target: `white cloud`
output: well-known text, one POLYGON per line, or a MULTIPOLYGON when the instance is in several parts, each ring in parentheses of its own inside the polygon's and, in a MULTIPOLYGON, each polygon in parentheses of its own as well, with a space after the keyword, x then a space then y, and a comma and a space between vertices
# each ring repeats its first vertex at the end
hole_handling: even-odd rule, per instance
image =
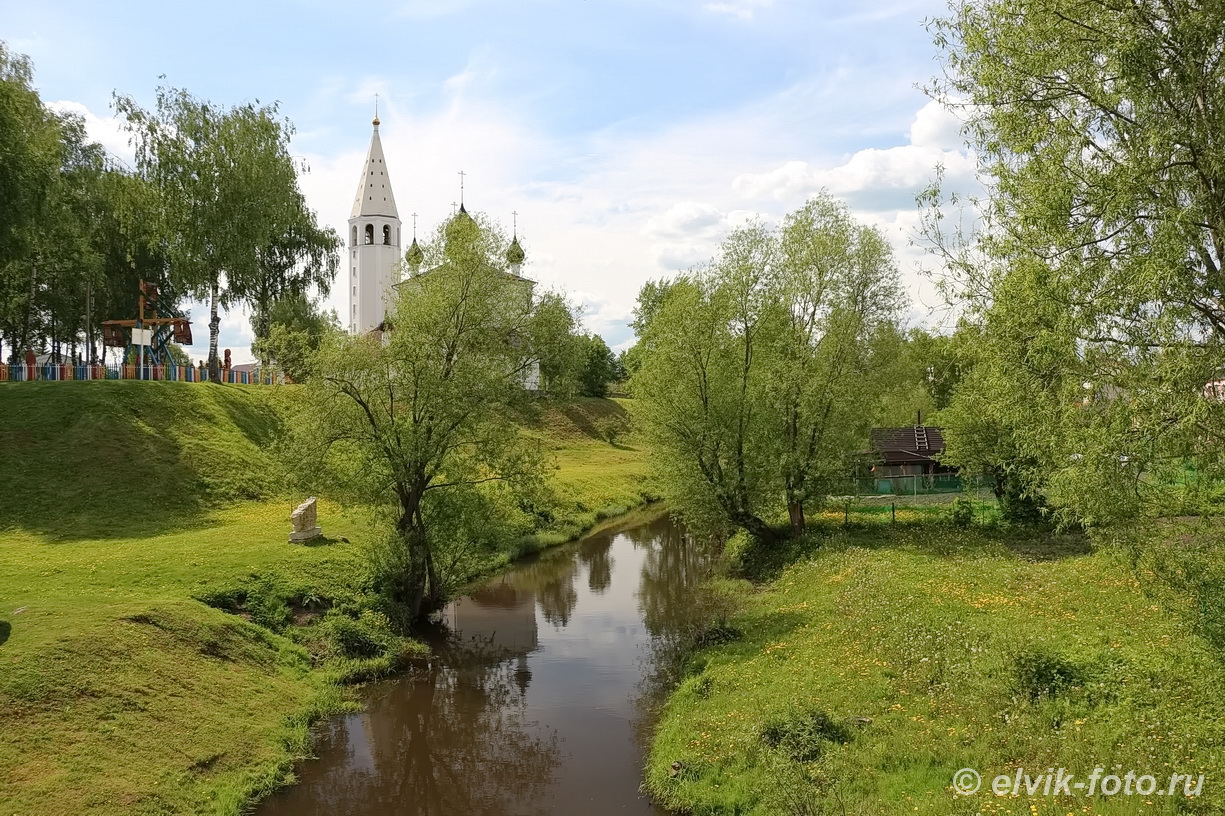
POLYGON ((87 134, 90 139, 99 143, 113 156, 119 159, 129 166, 133 166, 135 162, 135 150, 129 142, 130 136, 124 128, 122 120, 114 116, 98 116, 81 103, 68 100, 61 100, 47 103, 47 107, 61 114, 68 113, 80 116, 84 121, 87 134))
POLYGON ((773 0, 723 0, 719 2, 707 3, 703 6, 706 10, 717 13, 725 14, 745 20, 752 19, 756 11, 767 8, 773 5, 773 0))
POLYGON ((909 139, 911 144, 916 146, 939 149, 962 149, 964 145, 961 129, 963 122, 959 116, 939 100, 931 100, 917 112, 909 131, 909 139))
MULTIPOLYGON (((772 222, 825 186, 891 237, 919 316, 937 299, 914 271, 923 254, 908 241, 915 231, 914 193, 929 180, 937 162, 944 162, 951 188, 967 191, 974 178, 972 157, 952 141, 956 128, 930 102, 913 115, 905 145, 824 156, 810 141, 814 113, 838 88, 796 86, 740 108, 685 120, 651 130, 631 132, 619 125, 566 143, 547 135, 527 111, 512 107, 490 89, 496 77, 488 67, 470 64, 444 87, 441 103, 407 93, 375 76, 345 85, 329 79, 317 93, 367 101, 380 88, 380 133, 404 228, 404 244, 411 240, 411 213, 419 213, 419 234, 424 237, 450 214, 459 194, 459 170, 465 170, 467 208, 488 213, 509 229, 512 211, 518 211, 519 234, 528 255, 525 271, 543 289, 560 288, 585 307, 584 324, 614 346, 624 347, 636 294, 646 280, 669 276, 711 258, 728 231, 758 216, 772 222)), ((323 142, 316 134, 298 133, 292 149, 312 167, 301 180, 303 192, 323 223, 347 235, 347 219, 370 137, 369 119, 363 115, 345 127, 344 149, 324 152, 314 147, 323 142)), ((223 323, 222 346, 233 348, 235 363, 249 360, 250 331, 244 314, 236 310, 223 323)), ((348 314, 348 257, 326 306, 348 314)), ((198 304, 194 353, 207 351, 206 309, 198 304)))

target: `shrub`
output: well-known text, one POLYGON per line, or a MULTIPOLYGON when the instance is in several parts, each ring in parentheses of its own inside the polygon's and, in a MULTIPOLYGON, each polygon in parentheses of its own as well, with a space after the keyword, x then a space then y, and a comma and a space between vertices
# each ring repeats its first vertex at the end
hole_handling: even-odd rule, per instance
POLYGON ((951 510, 951 519, 954 525, 961 527, 969 527, 974 522, 974 507, 972 501, 965 497, 959 497, 952 503, 951 510))
POLYGON ((762 741, 771 748, 779 750, 797 762, 810 762, 818 760, 829 743, 844 744, 851 740, 852 734, 848 728, 832 719, 825 711, 804 708, 768 720, 763 726, 760 733, 762 741))
POLYGON ((1032 701, 1036 701, 1044 697, 1053 697, 1061 694, 1074 687, 1082 685, 1084 680, 1084 673, 1078 666, 1062 656, 1037 649, 1025 649, 1014 655, 1011 661, 1014 689, 1016 693, 1032 701))
POLYGON ((398 651, 398 641, 391 631, 390 622, 387 617, 377 612, 365 611, 356 619, 344 614, 330 614, 326 616, 320 628, 329 649, 336 656, 350 658, 371 658, 384 654, 398 651))

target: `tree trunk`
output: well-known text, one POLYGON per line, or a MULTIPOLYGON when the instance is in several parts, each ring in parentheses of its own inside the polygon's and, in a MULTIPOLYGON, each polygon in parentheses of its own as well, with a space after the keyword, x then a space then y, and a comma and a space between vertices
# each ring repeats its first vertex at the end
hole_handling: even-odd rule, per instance
POLYGON ((736 513, 732 520, 763 544, 771 544, 777 542, 779 535, 761 519, 755 515, 746 511, 736 513))
POLYGON ((32 327, 32 315, 36 292, 37 270, 37 263, 36 259, 31 259, 31 268, 30 283, 25 312, 24 325, 22 337, 20 345, 24 348, 32 348, 30 336, 32 327))
POLYGON ((796 535, 800 535, 804 533, 806 529, 806 521, 804 508, 802 502, 795 500, 791 500, 788 504, 788 509, 792 532, 796 535))
POLYGON ((212 284, 210 294, 210 315, 209 330, 210 334, 208 364, 208 374, 210 381, 217 383, 221 382, 220 372, 221 368, 221 363, 218 355, 219 329, 220 320, 218 310, 218 283, 215 278, 212 284))

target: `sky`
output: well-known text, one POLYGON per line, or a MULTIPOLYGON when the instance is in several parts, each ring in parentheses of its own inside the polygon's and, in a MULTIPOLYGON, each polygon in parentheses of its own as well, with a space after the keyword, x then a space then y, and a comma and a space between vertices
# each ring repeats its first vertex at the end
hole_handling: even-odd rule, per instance
MULTIPOLYGON (((939 327, 946 312, 929 274, 938 263, 915 244, 920 216, 914 197, 943 165, 946 190, 975 194, 974 159, 962 141, 958 119, 923 92, 942 66, 923 21, 946 12, 943 1, 871 0, 858 4, 807 0, 373 0, 359 4, 314 0, 181 2, 42 0, 36 4, 4 0, 0 39, 33 60, 36 86, 47 105, 84 115, 91 136, 129 164, 133 152, 111 106, 116 91, 152 108, 159 83, 183 89, 220 105, 275 102, 296 128, 290 151, 310 168, 299 182, 311 208, 343 237, 369 145, 376 96, 388 171, 407 234, 415 211, 422 237, 451 214, 464 171, 464 204, 511 227, 513 211, 527 258, 523 273, 581 306, 584 324, 618 350, 632 344, 632 308, 645 281, 667 277, 710 259, 729 230, 756 217, 774 223, 823 188, 846 202, 858 218, 883 230, 892 243, 910 300, 909 324, 939 327)), ((220 341, 237 363, 251 360, 249 318, 237 309, 223 318, 220 341)), ((207 354, 207 308, 196 303, 194 357, 207 354)), ((325 302, 343 316, 349 312, 344 277, 325 302)))

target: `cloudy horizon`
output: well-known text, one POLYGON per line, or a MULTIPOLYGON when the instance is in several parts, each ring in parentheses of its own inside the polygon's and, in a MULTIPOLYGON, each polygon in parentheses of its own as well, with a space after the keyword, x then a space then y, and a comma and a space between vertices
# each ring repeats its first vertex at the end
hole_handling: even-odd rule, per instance
MULTIPOLYGON (((377 93, 381 137, 407 243, 415 211, 421 236, 450 214, 465 172, 465 204, 510 227, 514 211, 528 259, 524 272, 544 289, 561 289, 584 308, 583 323, 617 349, 633 340, 627 324, 640 285, 709 259, 728 230, 756 216, 773 222, 823 188, 847 203, 861 220, 881 228, 892 241, 911 303, 910 324, 939 320, 941 300, 918 267, 934 263, 910 242, 920 220, 914 198, 942 165, 948 190, 976 193, 973 158, 963 144, 956 118, 922 92, 940 65, 922 21, 945 11, 943 3, 899 0, 856 12, 830 3, 781 0, 568 2, 532 0, 510 7, 487 0, 371 2, 354 11, 325 0, 183 6, 170 20, 164 8, 142 0, 117 10, 65 0, 10 11, 7 44, 34 62, 35 84, 47 105, 84 115, 90 135, 129 164, 133 154, 110 106, 115 90, 149 106, 160 82, 223 105, 275 100, 296 129, 290 150, 311 169, 300 181, 309 206, 343 237, 369 142, 377 93)), ((223 319, 221 345, 232 349, 235 362, 250 360, 247 316, 233 311, 223 319)), ((196 358, 207 352, 206 309, 196 305, 196 358)), ((343 316, 349 308, 343 283, 325 302, 343 316)))

